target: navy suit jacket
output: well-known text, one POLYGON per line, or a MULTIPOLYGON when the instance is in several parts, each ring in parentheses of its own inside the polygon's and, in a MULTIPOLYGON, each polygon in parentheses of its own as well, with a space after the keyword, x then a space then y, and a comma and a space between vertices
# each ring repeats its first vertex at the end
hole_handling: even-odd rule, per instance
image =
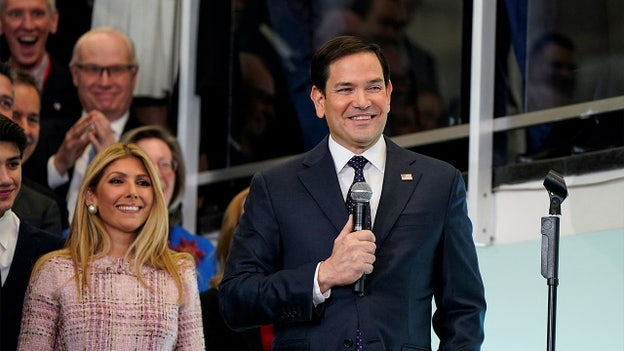
MULTIPOLYGON (((13 203, 12 210, 18 215, 20 219, 28 222, 34 226, 55 234, 61 237, 64 229, 61 211, 56 199, 43 192, 22 182, 20 190, 13 203)), ((66 212, 64 217, 67 218, 66 212)))
POLYGON ((465 186, 459 171, 445 163, 401 148, 387 138, 387 154, 382 193, 373 229, 376 236, 376 260, 373 273, 367 276, 365 297, 354 294, 352 285, 332 288, 330 299, 315 307, 312 300, 314 274, 317 264, 331 255, 334 240, 347 221, 348 215, 326 139, 318 146, 302 156, 255 175, 225 268, 225 276, 220 286, 220 303, 225 320, 231 328, 242 329, 270 323, 275 323, 274 350, 339 350, 353 345, 358 328, 361 332, 365 350, 431 350, 431 324, 441 340, 440 350, 478 350, 484 338, 483 325, 486 306, 472 233, 472 226, 467 214, 465 186), (437 307, 432 321, 432 297, 437 307))
POLYGON ((63 246, 64 240, 59 236, 39 229, 20 219, 20 224, 17 243, 12 263, 1 292, 1 339, 0 350, 16 350, 20 328, 23 304, 25 295, 33 266, 37 259, 44 254, 54 250, 59 249, 63 246))

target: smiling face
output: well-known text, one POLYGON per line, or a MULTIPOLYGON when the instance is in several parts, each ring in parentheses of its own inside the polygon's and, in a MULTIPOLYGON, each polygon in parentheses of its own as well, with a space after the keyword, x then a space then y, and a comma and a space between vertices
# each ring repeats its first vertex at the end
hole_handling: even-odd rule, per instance
POLYGON ((141 147, 154 163, 158 171, 167 205, 171 203, 175 187, 176 177, 172 153, 167 144, 162 140, 158 138, 146 138, 137 141, 136 144, 141 147))
POLYGON ((15 143, 6 141, 0 141, 0 217, 2 217, 7 210, 11 209, 21 185, 21 159, 19 150, 15 143))
POLYGON ((146 169, 141 161, 134 157, 124 157, 113 162, 106 167, 94 191, 88 191, 86 197, 86 205, 95 204, 106 231, 110 235, 136 235, 149 217, 154 200, 154 187, 146 169))
POLYGON ((40 131, 40 101, 38 92, 33 86, 16 82, 15 87, 15 98, 12 117, 13 121, 20 125, 23 128, 27 138, 27 145, 24 151, 23 162, 25 162, 33 153, 38 142, 40 131))
POLYGON ((85 111, 97 110, 102 112, 112 121, 116 120, 129 110, 132 100, 132 96, 136 81, 138 68, 131 60, 131 54, 129 44, 125 38, 118 33, 101 31, 91 33, 79 40, 76 58, 71 67, 74 84, 77 88, 80 101, 85 111), (110 69, 100 70, 106 66, 110 69))
POLYGON ((45 45, 49 34, 56 32, 58 23, 58 11, 51 12, 49 8, 46 0, 5 0, 4 5, 0 17, 3 32, 6 38, 11 54, 12 61, 20 69, 28 71, 31 70, 41 63, 45 55, 46 51, 45 45))
POLYGON ((317 116, 321 118, 325 117, 333 139, 341 145, 357 154, 362 152, 374 144, 380 137, 386 124, 388 112, 390 111, 390 97, 392 90, 392 86, 390 82, 385 86, 381 63, 375 54, 370 52, 362 52, 342 57, 329 65, 329 75, 325 87, 325 95, 318 87, 312 86, 311 97, 315 106, 317 116))

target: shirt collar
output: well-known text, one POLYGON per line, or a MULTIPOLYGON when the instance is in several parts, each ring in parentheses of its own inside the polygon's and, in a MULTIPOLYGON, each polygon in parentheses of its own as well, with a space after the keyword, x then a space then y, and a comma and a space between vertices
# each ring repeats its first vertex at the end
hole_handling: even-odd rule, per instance
MULTIPOLYGON (((48 68, 50 61, 49 54, 46 52, 43 57, 42 61, 38 65, 28 72, 35 80, 40 91, 43 89, 43 83, 46 77, 46 72, 48 68)), ((12 57, 9 58, 9 64, 13 61, 12 57)))
MULTIPOLYGON (((365 157, 372 165, 382 173, 384 173, 386 157, 386 145, 384 136, 380 136, 376 143, 362 153, 360 155, 365 157)), ((337 174, 347 165, 347 163, 355 154, 336 142, 330 134, 329 141, 329 149, 332 156, 337 174)))
POLYGON ((17 238, 18 232, 19 222, 19 218, 9 208, 0 219, 0 245, 3 250, 7 250, 9 247, 11 242, 15 242, 17 238))
POLYGON ((125 126, 129 118, 129 112, 127 112, 124 114, 119 118, 111 122, 111 128, 115 134, 116 140, 119 140, 123 132, 125 126))

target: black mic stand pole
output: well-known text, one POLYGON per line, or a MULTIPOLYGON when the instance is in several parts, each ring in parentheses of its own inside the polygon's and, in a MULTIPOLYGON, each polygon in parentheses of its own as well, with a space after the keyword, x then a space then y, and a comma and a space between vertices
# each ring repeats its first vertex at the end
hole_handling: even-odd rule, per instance
POLYGON ((541 255, 541 273, 543 277, 547 279, 548 291, 548 313, 547 336, 547 351, 555 351, 555 336, 557 297, 558 275, 559 248, 560 228, 561 204, 567 196, 567 189, 563 177, 557 173, 551 170, 544 181, 544 185, 549 193, 550 201, 549 216, 541 218, 541 232, 542 236, 541 255))

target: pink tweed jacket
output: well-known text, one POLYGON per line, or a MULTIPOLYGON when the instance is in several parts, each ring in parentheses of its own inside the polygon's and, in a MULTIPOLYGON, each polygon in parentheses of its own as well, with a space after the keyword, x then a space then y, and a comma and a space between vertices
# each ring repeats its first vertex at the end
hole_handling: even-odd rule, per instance
POLYGON ((25 301, 18 350, 205 350, 200 303, 195 270, 191 262, 180 263, 180 271, 183 281, 184 291, 182 305, 177 304, 178 290, 172 277, 164 271, 146 267, 142 267, 142 274, 150 289, 141 284, 128 261, 106 257, 93 261, 89 282, 91 287, 81 297, 78 296, 74 277, 75 271, 70 259, 56 257, 46 261, 29 285, 25 301))

